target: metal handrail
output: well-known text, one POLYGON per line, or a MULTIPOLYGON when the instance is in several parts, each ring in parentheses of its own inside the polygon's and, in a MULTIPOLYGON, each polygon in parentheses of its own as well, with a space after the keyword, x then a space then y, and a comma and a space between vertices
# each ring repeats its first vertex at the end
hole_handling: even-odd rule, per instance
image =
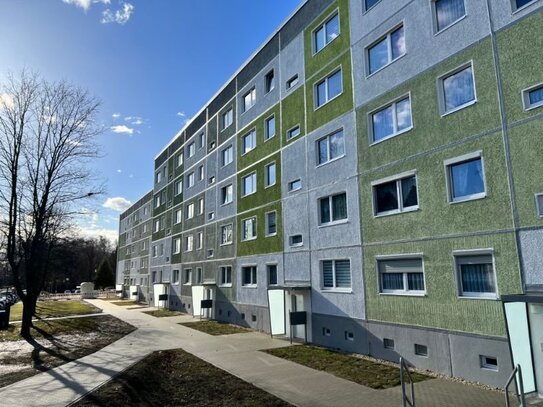
POLYGON ((403 407, 407 407, 408 405, 411 407, 415 407, 415 402, 414 383, 413 379, 409 370, 408 366, 403 358, 404 357, 400 357, 400 376, 402 391, 402 403, 403 407), (410 382, 411 392, 411 401, 406 393, 405 385, 404 372, 406 372, 410 382))
POLYGON ((522 374, 521 365, 517 364, 510 375, 504 387, 506 407, 510 407, 509 391, 508 389, 512 381, 518 376, 517 380, 515 383, 517 387, 517 392, 516 396, 519 403, 519 407, 523 407, 526 405, 524 393, 522 374))

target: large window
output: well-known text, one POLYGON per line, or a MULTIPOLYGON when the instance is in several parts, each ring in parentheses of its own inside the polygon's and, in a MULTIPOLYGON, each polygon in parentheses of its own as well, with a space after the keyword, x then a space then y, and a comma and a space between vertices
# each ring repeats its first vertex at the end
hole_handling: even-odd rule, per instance
POLYGON ((256 222, 256 217, 246 219, 242 220, 242 234, 241 238, 243 241, 248 240, 256 239, 257 235, 256 222))
POLYGON ((323 260, 321 264, 322 266, 322 288, 327 289, 350 290, 351 286, 351 279, 350 260, 346 259, 340 260, 323 260))
POLYGON ((339 16, 337 12, 326 21, 313 32, 314 53, 316 53, 323 49, 323 48, 337 37, 339 36, 340 32, 339 16))
POLYGON ((372 142, 377 142, 384 139, 395 136, 412 128, 412 118, 410 97, 408 96, 388 105, 370 114, 370 121, 372 142))
POLYGON ((223 130, 230 126, 233 122, 233 109, 231 108, 221 115, 221 130, 223 130))
POLYGON ((346 193, 340 193, 340 194, 329 196, 319 199, 319 205, 320 209, 319 214, 319 222, 321 225, 325 224, 329 224, 347 219, 347 208, 346 193))
POLYGON ((465 16, 465 11, 464 0, 433 0, 433 8, 435 23, 435 28, 437 32, 441 31, 446 28, 450 26, 460 19, 465 16))
POLYGON ((242 268, 242 285, 245 286, 252 286, 256 287, 257 283, 257 267, 255 266, 245 266, 243 267, 242 268))
POLYGON ((380 259, 377 261, 380 293, 401 294, 412 294, 419 295, 425 293, 425 287, 422 258, 398 258, 396 259, 380 259))
POLYGON ((486 197, 483 163, 480 153, 475 153, 461 157, 445 161, 446 168, 449 199, 452 202, 458 202, 486 197))
POLYGON ((267 212, 265 216, 265 217, 266 225, 265 223, 266 236, 271 236, 276 235, 277 231, 276 211, 271 211, 273 212, 267 212))
POLYGON ((541 84, 534 87, 527 89, 523 92, 523 98, 524 106, 525 110, 529 110, 534 108, 543 106, 543 85, 541 84))
POLYGON ((257 185, 256 184, 257 179, 256 178, 256 173, 253 173, 243 177, 242 182, 242 196, 246 196, 255 193, 257 185))
POLYGON ((462 254, 455 254, 456 267, 459 295, 469 297, 481 297, 496 298, 497 294, 492 254, 483 254, 473 255, 460 253, 462 254))
POLYGON ((234 185, 230 184, 221 188, 221 204, 224 205, 231 203, 233 200, 233 186, 234 185))
POLYGON ((252 107, 253 107, 256 101, 256 90, 254 87, 244 95, 242 101, 242 111, 245 112, 251 108, 252 107))
POLYGON ((372 183, 373 188, 374 210, 374 215, 383 215, 414 210, 418 208, 417 185, 416 177, 414 173, 409 173, 394 179, 388 179, 372 183))
POLYGON ((327 103, 342 93, 342 73, 341 68, 326 77, 315 85, 314 94, 315 92, 315 107, 319 107, 327 103))
POLYGON ((318 158, 317 161, 319 165, 331 161, 340 157, 344 156, 345 152, 344 137, 343 129, 336 132, 321 139, 317 141, 318 158))
POLYGON ((233 162, 233 146, 231 145, 221 151, 221 162, 222 166, 225 166, 233 162))
POLYGON ((276 181, 276 166, 275 162, 274 162, 267 165, 266 164, 265 171, 265 187, 267 187, 275 185, 276 181))
POLYGON ((229 244, 233 242, 233 226, 232 224, 229 224, 221 226, 221 243, 222 245, 227 244, 229 244))
POLYGON ((253 129, 252 131, 242 137, 242 154, 245 154, 252 150, 256 147, 256 130, 253 129))
POLYGON ((472 66, 470 65, 461 68, 451 73, 446 75, 439 79, 441 95, 442 114, 450 113, 472 104, 476 101, 474 79, 472 66))
POLYGON ((404 26, 401 26, 388 34, 373 45, 368 48, 368 55, 369 73, 371 74, 377 71, 404 55, 406 51, 404 26))
POLYGON ((232 284, 232 267, 230 266, 221 266, 219 269, 219 285, 222 286, 231 286, 232 284))

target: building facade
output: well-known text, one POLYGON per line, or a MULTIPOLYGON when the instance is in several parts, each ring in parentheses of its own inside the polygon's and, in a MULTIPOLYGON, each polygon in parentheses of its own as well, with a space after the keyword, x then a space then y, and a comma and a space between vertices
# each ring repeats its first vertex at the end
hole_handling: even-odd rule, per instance
POLYGON ((543 142, 543 54, 538 51, 543 42, 542 0, 309 0, 302 4, 155 158, 154 189, 121 216, 117 283, 127 291, 153 303, 277 334, 305 338, 305 329, 288 324, 289 311, 307 312, 307 339, 313 343, 396 361, 402 355, 415 366, 502 387, 515 364, 524 359, 510 339, 511 323, 520 313, 528 328, 520 341, 530 348, 533 388, 543 394, 543 372, 536 367, 542 352, 543 313, 537 293, 543 291, 543 142), (201 299, 213 299, 213 309, 200 310, 201 299), (161 304, 158 295, 167 294, 167 302, 161 304))

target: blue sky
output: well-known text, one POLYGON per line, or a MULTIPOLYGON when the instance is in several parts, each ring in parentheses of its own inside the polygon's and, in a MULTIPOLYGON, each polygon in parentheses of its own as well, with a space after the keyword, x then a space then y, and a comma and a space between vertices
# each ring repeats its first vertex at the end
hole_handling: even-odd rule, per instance
POLYGON ((79 219, 82 234, 89 235, 102 234, 112 238, 117 235, 119 211, 127 201, 134 202, 152 187, 153 159, 182 126, 202 107, 245 61, 300 4, 300 0, 10 0, 0 0, 0 82, 10 71, 16 73, 25 68, 39 72, 46 80, 65 80, 85 88, 102 101, 99 116, 107 130, 100 138, 104 157, 96 161, 93 167, 107 182, 107 194, 87 210, 89 214, 79 219))

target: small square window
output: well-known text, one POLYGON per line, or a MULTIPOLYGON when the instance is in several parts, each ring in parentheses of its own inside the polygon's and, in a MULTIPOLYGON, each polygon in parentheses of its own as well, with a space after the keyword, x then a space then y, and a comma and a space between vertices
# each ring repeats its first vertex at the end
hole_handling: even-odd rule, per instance
POLYGON ((476 99, 474 78, 473 71, 473 67, 470 65, 462 67, 438 79, 440 86, 439 86, 441 109, 441 114, 443 115, 454 112, 475 103, 476 99))
POLYGON ((323 336, 325 336, 330 337, 331 335, 331 330, 328 328, 324 327, 322 328, 323 336))
POLYGON ((301 234, 299 234, 295 235, 289 236, 289 245, 292 247, 298 247, 303 245, 303 238, 301 234))
POLYGON ((300 135, 301 131, 300 130, 300 126, 298 125, 287 131, 287 139, 289 140, 296 137, 300 135))
POLYGON ((288 183, 288 188, 289 192, 297 191, 298 190, 302 188, 302 184, 301 179, 297 179, 288 183))
POLYGON ((212 211, 208 213, 208 220, 210 220, 210 221, 214 219, 215 217, 215 212, 212 211))
POLYGON ((265 92, 268 93, 274 89, 275 87, 275 83, 274 70, 272 70, 266 74, 265 79, 265 92))
POLYGON ((211 258, 214 257, 214 250, 212 249, 208 249, 207 252, 207 258, 211 258))
POLYGON ((383 338, 383 345, 385 349, 395 349, 395 343, 393 339, 387 338, 383 338))
POLYGON ((527 89, 523 91, 523 101, 525 110, 530 110, 539 107, 543 106, 543 83, 534 87, 527 89))
POLYGON ((426 357, 428 357, 428 348, 426 345, 416 344, 415 343, 414 348, 415 355, 426 357))
POLYGON ((211 185, 215 183, 215 178, 216 180, 215 176, 210 176, 208 179, 208 184, 211 185))
POLYGON ((298 74, 296 74, 287 81, 286 86, 287 90, 291 89, 292 88, 298 84, 299 80, 298 74))
POLYGON ((345 331, 345 340, 352 341, 354 341, 354 333, 349 331, 345 331))
POLYGON ((480 364, 481 368, 486 369, 497 371, 498 371, 498 361, 496 357, 495 357, 480 355, 480 364))

